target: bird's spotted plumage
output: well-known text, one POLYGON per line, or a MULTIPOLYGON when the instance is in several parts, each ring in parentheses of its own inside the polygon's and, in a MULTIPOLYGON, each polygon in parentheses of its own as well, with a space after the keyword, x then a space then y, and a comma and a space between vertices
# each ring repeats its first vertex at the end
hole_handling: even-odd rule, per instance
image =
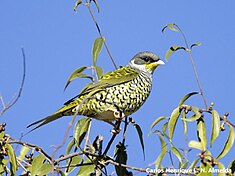
POLYGON ((30 125, 29 127, 33 125, 38 124, 33 130, 39 127, 57 119, 63 116, 68 116, 76 114, 94 118, 108 122, 114 121, 118 112, 120 117, 127 116, 133 113, 139 109, 143 104, 145 102, 151 91, 152 85, 152 75, 155 69, 159 65, 164 64, 164 62, 160 60, 158 56, 150 52, 141 52, 134 57, 126 66, 111 72, 106 73, 99 81, 93 84, 88 85, 75 97, 64 104, 64 106, 53 114, 30 125))

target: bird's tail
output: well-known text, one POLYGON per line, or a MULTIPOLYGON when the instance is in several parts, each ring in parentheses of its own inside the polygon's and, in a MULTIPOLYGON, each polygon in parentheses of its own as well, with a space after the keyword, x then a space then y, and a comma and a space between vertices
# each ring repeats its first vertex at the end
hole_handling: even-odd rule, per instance
POLYGON ((44 125, 60 118, 64 115, 61 114, 63 113, 57 112, 53 114, 37 121, 27 126, 27 128, 28 128, 37 124, 39 124, 27 133, 29 133, 40 127, 44 125))
POLYGON ((36 129, 44 125, 60 118, 64 116, 72 115, 72 109, 74 109, 77 105, 77 103, 76 102, 73 102, 69 103, 70 104, 64 106, 53 114, 37 121, 27 126, 27 128, 28 128, 32 126, 37 125, 37 126, 33 128, 33 129, 28 132, 28 133, 35 130, 36 129))

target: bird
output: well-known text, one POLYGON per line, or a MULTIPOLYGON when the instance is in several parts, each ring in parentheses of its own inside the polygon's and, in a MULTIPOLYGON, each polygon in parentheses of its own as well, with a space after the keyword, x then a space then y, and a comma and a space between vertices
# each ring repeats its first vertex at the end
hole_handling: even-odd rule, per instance
POLYGON ((146 51, 137 53, 125 66, 110 72, 108 72, 101 77, 101 79, 94 83, 91 83, 85 86, 78 95, 66 102, 63 107, 58 110, 54 113, 27 126, 27 128, 35 126, 31 131, 36 129, 53 121, 65 116, 81 115, 100 120, 107 122, 113 125, 113 121, 117 120, 130 115, 137 111, 144 103, 149 96, 152 88, 152 76, 156 68, 160 65, 166 64, 159 58, 159 56, 151 52, 146 51))

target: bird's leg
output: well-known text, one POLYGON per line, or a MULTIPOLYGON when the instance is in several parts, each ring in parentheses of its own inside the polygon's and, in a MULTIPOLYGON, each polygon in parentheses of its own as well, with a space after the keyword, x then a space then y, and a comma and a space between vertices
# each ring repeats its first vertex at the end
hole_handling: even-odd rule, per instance
POLYGON ((121 119, 117 120, 115 124, 111 121, 105 120, 103 120, 114 127, 111 132, 114 134, 119 134, 119 133, 121 130, 120 125, 121 119))

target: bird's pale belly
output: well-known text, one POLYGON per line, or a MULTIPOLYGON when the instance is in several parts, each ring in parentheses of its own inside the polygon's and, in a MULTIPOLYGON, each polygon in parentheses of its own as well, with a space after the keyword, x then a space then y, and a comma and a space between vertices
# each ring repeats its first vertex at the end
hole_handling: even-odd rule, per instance
POLYGON ((138 110, 143 104, 149 95, 151 90, 151 83, 145 80, 138 80, 141 78, 137 78, 132 81, 127 83, 111 87, 99 92, 95 94, 93 98, 86 100, 88 101, 81 106, 81 112, 80 110, 78 114, 96 118, 100 120, 112 121, 115 120, 115 113, 120 113, 120 116, 128 116, 138 110))

